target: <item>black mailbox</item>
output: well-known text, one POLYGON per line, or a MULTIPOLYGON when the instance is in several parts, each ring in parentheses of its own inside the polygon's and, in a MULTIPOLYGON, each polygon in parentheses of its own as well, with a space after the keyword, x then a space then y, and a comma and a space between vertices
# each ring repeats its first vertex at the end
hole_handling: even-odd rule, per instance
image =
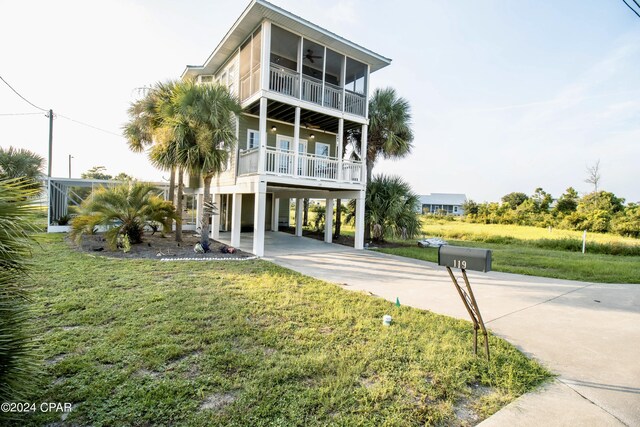
POLYGON ((445 245, 439 248, 438 257, 438 263, 440 266, 444 266, 452 268, 457 268, 465 270, 475 270, 485 272, 491 271, 491 250, 486 249, 458 247, 445 245))

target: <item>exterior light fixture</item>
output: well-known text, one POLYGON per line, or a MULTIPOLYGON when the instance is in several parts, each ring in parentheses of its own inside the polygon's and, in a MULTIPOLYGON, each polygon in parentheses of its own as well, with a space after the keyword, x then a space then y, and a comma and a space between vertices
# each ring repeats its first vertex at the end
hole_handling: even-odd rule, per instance
POLYGON ((315 137, 315 136, 312 132, 309 136, 310 139, 314 139, 315 137))
POLYGON ((277 128, 275 125, 271 127, 271 131, 274 132, 278 131, 277 130, 277 128))

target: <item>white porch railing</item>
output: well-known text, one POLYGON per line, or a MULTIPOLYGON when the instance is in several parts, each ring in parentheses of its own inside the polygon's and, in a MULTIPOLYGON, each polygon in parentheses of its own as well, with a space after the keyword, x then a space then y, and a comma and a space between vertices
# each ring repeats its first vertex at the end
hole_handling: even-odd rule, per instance
POLYGON ((342 88, 325 82, 324 102, 324 106, 338 110, 342 110, 342 88))
POLYGON ((345 90, 345 112, 350 113, 355 115, 364 116, 366 110, 365 106, 366 104, 366 100, 365 96, 355 92, 345 90))
POLYGON ((238 171, 238 175, 242 175, 254 173, 258 171, 259 159, 259 148, 258 147, 248 150, 241 150, 239 154, 238 171))
POLYGON ((303 76, 302 81, 302 99, 306 101, 314 103, 322 106, 322 81, 307 76, 303 76))
MULTIPOLYGON (((343 89, 338 86, 323 81, 309 76, 300 76, 299 73, 276 64, 271 63, 269 85, 269 90, 319 105, 356 115, 364 117, 366 110, 366 97, 358 93, 346 90, 343 98, 343 89)), ((243 83, 241 79, 241 90, 243 83)))
POLYGON ((298 98, 299 78, 298 73, 277 65, 278 64, 271 64, 270 71, 270 90, 290 96, 298 98))
MULTIPOLYGON (((265 173, 270 175, 291 176, 303 178, 355 183, 361 182, 362 172, 362 165, 361 161, 344 159, 341 163, 337 158, 320 156, 306 153, 301 153, 296 156, 296 152, 280 150, 273 147, 266 147, 265 173)), ((243 175, 257 173, 259 164, 259 148, 254 148, 250 150, 239 152, 238 175, 243 175)))

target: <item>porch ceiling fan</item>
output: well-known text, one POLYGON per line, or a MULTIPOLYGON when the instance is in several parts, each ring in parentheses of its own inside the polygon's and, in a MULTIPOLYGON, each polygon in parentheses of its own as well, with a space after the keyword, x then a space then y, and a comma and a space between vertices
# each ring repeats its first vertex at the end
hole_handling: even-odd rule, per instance
POLYGON ((304 122, 303 124, 304 126, 305 127, 309 129, 320 129, 320 126, 313 124, 312 124, 308 122, 304 122))
POLYGON ((307 54, 306 52, 305 58, 311 62, 311 63, 315 63, 314 58, 319 59, 320 59, 323 57, 318 55, 313 55, 313 50, 309 49, 307 49, 307 54))

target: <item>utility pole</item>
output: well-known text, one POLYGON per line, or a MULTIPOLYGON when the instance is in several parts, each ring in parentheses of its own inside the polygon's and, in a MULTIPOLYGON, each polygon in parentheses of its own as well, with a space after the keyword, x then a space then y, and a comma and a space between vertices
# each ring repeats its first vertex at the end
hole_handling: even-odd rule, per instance
POLYGON ((52 109, 50 109, 48 114, 49 120, 49 149, 48 170, 48 177, 51 178, 52 174, 52 156, 53 134, 53 113, 52 109))
POLYGON ((71 159, 74 157, 69 154, 68 157, 68 166, 69 178, 71 178, 71 159))

